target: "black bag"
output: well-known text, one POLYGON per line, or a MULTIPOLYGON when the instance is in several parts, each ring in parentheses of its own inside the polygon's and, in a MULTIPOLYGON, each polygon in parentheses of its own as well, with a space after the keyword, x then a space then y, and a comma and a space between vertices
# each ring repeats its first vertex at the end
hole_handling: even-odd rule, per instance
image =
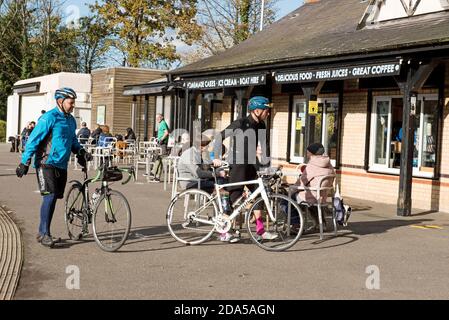
POLYGON ((111 182, 120 181, 123 179, 123 175, 121 171, 115 166, 111 167, 108 167, 104 170, 102 180, 103 181, 111 182))

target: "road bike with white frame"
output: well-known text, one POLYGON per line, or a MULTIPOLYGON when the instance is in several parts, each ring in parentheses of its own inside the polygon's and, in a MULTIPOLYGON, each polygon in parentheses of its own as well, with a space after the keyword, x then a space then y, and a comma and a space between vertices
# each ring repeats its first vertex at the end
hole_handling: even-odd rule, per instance
MULTIPOLYGON (((210 239, 214 233, 225 233, 231 230, 233 222, 241 213, 245 213, 246 229, 253 242, 263 249, 270 251, 283 251, 293 246, 300 238, 304 229, 304 219, 302 211, 295 201, 285 195, 276 193, 272 187, 272 181, 279 181, 282 177, 282 171, 278 169, 275 173, 268 175, 261 175, 255 180, 236 183, 215 184, 215 192, 211 194, 198 189, 189 189, 175 196, 168 207, 166 218, 170 234, 178 241, 187 245, 198 245, 210 239), (229 215, 225 214, 222 202, 222 193, 226 187, 256 185, 257 189, 239 203, 233 204, 234 210, 229 215), (260 210, 263 218, 265 230, 278 236, 275 240, 265 240, 257 233, 254 214, 255 210, 260 210)), ((230 166, 226 162, 220 169, 230 166)))

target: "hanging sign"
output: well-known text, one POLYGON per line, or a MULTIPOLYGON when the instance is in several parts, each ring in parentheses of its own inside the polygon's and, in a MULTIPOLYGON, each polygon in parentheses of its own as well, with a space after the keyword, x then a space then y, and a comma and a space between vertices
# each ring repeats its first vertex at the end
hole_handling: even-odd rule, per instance
POLYGON ((214 89, 218 88, 239 87, 249 86, 266 85, 266 74, 248 74, 246 75, 242 75, 223 77, 211 78, 184 80, 183 87, 187 89, 214 89))
POLYGON ((381 77, 399 75, 401 70, 401 64, 398 60, 388 62, 365 64, 361 65, 361 64, 337 67, 323 67, 274 72, 275 82, 279 84, 324 81, 339 80, 361 78, 381 77))
POLYGON ((301 131, 302 129, 302 121, 301 119, 297 119, 296 122, 296 131, 301 131))
POLYGON ((314 115, 318 114, 318 101, 314 101, 312 100, 310 101, 309 102, 309 115, 314 115))

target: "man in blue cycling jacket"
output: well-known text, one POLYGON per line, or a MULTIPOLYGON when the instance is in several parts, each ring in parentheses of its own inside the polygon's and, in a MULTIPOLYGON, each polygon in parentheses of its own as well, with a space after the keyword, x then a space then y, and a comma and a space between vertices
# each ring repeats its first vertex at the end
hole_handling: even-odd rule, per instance
POLYGON ((38 184, 43 200, 40 212, 40 219, 39 232, 37 236, 38 242, 47 247, 53 247, 55 242, 50 233, 50 226, 57 200, 63 198, 65 186, 67 181, 67 167, 71 152, 75 153, 81 166, 86 167, 86 161, 92 160, 92 156, 83 149, 77 140, 75 132, 76 128, 76 122, 74 118, 71 114, 75 106, 76 94, 74 90, 70 88, 62 88, 55 92, 56 107, 42 115, 27 141, 27 145, 22 157, 22 161, 16 169, 16 173, 19 178, 27 174, 33 156, 34 154, 34 167, 36 168, 38 184))

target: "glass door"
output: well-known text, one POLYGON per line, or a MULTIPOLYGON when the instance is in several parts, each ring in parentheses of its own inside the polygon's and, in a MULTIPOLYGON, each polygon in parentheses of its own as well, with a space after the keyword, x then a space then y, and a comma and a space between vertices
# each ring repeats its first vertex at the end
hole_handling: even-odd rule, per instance
POLYGON ((335 166, 336 164, 337 154, 338 132, 338 120, 337 122, 338 114, 338 100, 336 99, 334 100, 327 100, 324 102, 323 137, 322 142, 325 148, 326 154, 330 157, 332 165, 335 166))
POLYGON ((374 102, 375 111, 372 116, 373 129, 371 140, 372 138, 372 143, 375 147, 372 151, 371 157, 371 161, 374 166, 379 166, 388 167, 390 156, 390 147, 391 117, 391 98, 387 98, 377 97, 374 102))
POLYGON ((296 163, 300 163, 304 162, 304 149, 305 129, 306 125, 305 116, 306 101, 303 99, 295 99, 293 108, 292 117, 292 126, 291 130, 292 134, 291 144, 290 148, 291 152, 290 161, 296 163))
POLYGON ((326 154, 330 157, 332 165, 335 166, 337 157, 338 127, 338 98, 332 98, 324 99, 318 98, 318 113, 315 115, 309 115, 309 119, 307 122, 305 117, 306 103, 306 99, 295 99, 294 102, 292 117, 292 139, 290 148, 291 152, 291 157, 290 161, 294 163, 300 163, 304 162, 304 153, 305 131, 308 127, 310 131, 310 143, 318 142, 322 143, 325 148, 326 154))

